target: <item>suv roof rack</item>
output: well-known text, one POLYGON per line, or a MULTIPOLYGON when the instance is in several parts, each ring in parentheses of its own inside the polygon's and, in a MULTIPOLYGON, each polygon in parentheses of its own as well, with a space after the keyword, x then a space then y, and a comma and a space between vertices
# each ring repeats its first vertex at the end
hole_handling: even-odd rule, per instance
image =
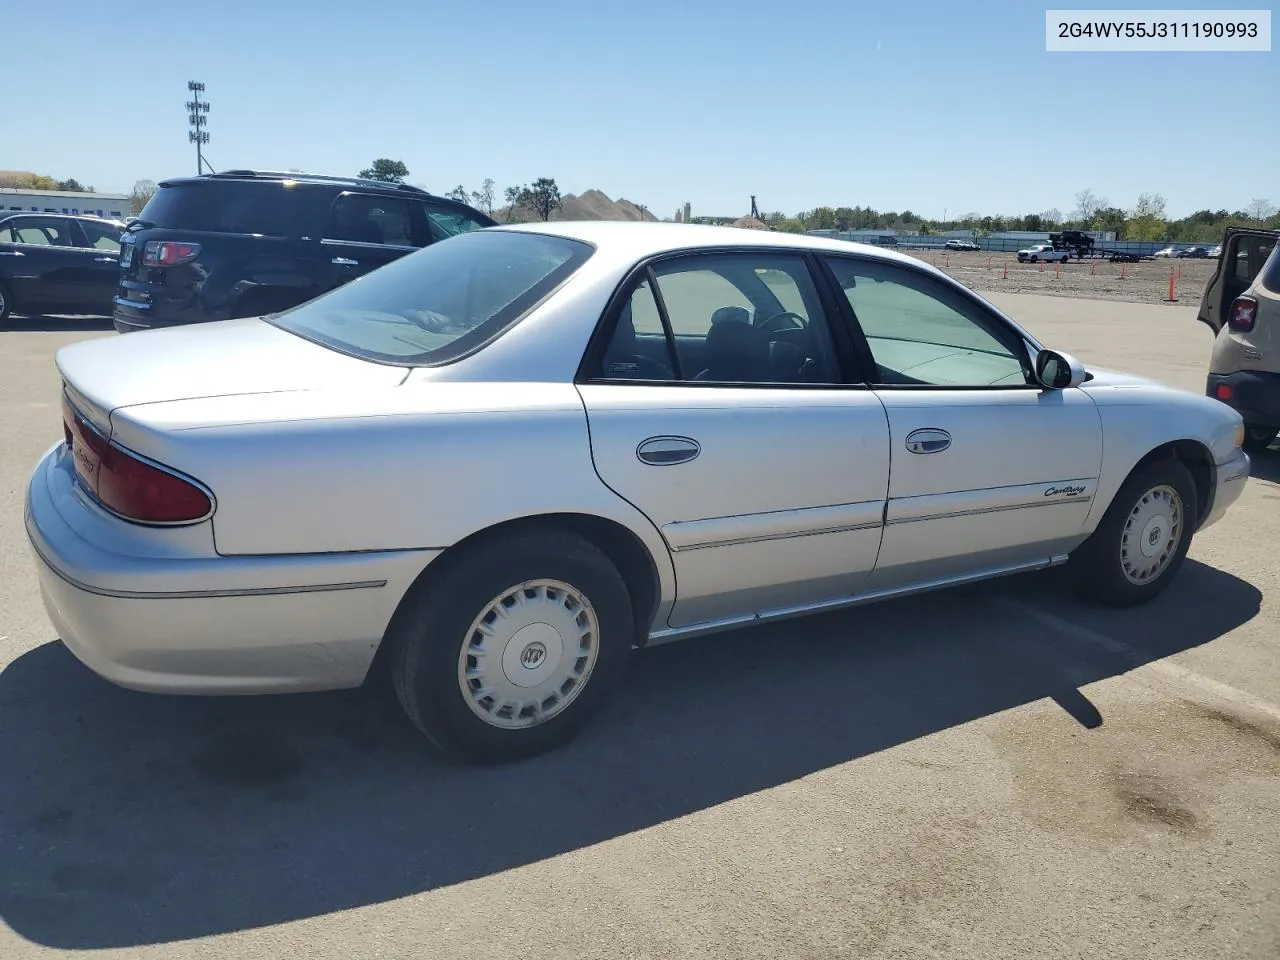
POLYGON ((291 171, 232 169, 204 175, 201 178, 236 178, 255 177, 291 179, 333 183, 341 183, 385 189, 397 189, 426 195, 430 193, 420 187, 405 183, 394 183, 356 177, 346 177, 291 171))

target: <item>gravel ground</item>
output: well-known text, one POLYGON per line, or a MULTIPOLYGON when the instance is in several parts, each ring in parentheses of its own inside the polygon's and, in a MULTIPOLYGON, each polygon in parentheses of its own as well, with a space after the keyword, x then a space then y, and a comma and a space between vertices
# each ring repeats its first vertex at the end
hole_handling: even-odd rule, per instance
MULTIPOLYGON (((112 960, 411 960, 481 956, 617 960, 871 960, 1274 960, 1280 956, 1280 601, 1280 446, 1257 457, 1243 497, 1221 523, 1198 536, 1174 589, 1144 608, 1117 612, 1079 603, 1052 572, 659 647, 638 658, 624 692, 581 739, 563 751, 510 767, 471 770, 438 762, 383 688, 289 697, 189 698, 137 695, 98 680, 60 645, 42 607, 23 528, 23 494, 30 466, 60 435, 54 351, 65 342, 109 334, 109 323, 23 321, 0 338, 0 959, 92 956, 112 960)), ((1199 393, 1212 340, 1190 308, 995 294, 991 298, 1047 343, 1199 393)))
POLYGON ((1126 264, 1114 264, 1108 261, 1071 261, 1059 268, 1058 264, 1018 264, 1015 253, 991 254, 983 252, 952 252, 930 251, 917 257, 936 266, 970 288, 983 292, 1045 295, 1140 303, 1160 303, 1198 308, 1205 285, 1216 269, 1217 260, 1155 260, 1126 264), (1175 277, 1175 302, 1168 304, 1170 269, 1175 277))

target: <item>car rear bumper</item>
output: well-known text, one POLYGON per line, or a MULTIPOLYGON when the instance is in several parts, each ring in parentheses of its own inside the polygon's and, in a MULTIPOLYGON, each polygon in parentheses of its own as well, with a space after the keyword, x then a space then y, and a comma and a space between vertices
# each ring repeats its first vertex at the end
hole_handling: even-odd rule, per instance
POLYGON ((1221 519, 1226 512, 1236 501, 1244 490, 1251 468, 1250 457, 1240 449, 1224 463, 1216 465, 1213 486, 1209 508, 1197 531, 1201 531, 1221 519))
POLYGON ((1249 426, 1280 426, 1280 374, 1255 371, 1238 371, 1230 374, 1208 374, 1206 389, 1207 395, 1236 409, 1249 426), (1229 395, 1225 396, 1220 395, 1220 388, 1227 388, 1229 395))
POLYGON ((212 535, 203 540, 195 528, 152 529, 129 524, 109 515, 79 491, 64 443, 50 450, 34 470, 27 490, 25 520, 46 612, 67 648, 93 671, 118 685, 142 691, 187 694, 242 694, 334 689, 362 684, 394 609, 416 576, 439 551, 402 551, 283 556, 223 557, 212 551, 212 535))

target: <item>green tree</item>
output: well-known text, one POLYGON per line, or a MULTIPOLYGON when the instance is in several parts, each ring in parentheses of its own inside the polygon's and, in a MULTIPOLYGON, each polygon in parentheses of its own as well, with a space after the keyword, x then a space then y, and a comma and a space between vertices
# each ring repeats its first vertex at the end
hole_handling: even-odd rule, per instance
POLYGON ((1167 228, 1167 222, 1165 216, 1165 199, 1158 194, 1143 193, 1139 197, 1127 221, 1125 233, 1127 239, 1150 241, 1164 239, 1167 228))
POLYGON ((506 205, 506 221, 511 222, 518 222, 519 209, 525 201, 525 196, 528 192, 528 188, 522 185, 507 187, 504 191, 504 198, 506 205))
POLYGON ((155 182, 149 179, 140 179, 135 182, 131 191, 130 198, 131 210, 133 215, 138 215, 158 189, 155 182))
POLYGON ((60 191, 75 192, 86 192, 91 193, 96 192, 93 186, 84 186, 74 178, 70 178, 57 182, 56 189, 60 191))
POLYGON ((443 195, 447 198, 466 203, 468 199, 468 194, 463 186, 460 184, 443 195))
POLYGON ((544 221, 548 221, 551 213, 561 205, 561 197, 559 189, 554 179, 543 177, 535 181, 529 187, 522 190, 520 197, 521 202, 529 207, 544 221))
POLYGON ((491 216, 493 212, 494 192, 495 181, 489 177, 483 181, 482 188, 478 191, 472 191, 471 198, 473 205, 491 216))
POLYGON ((377 158, 371 166, 359 172, 360 178, 390 183, 403 183, 409 175, 408 167, 401 161, 384 158, 377 158))

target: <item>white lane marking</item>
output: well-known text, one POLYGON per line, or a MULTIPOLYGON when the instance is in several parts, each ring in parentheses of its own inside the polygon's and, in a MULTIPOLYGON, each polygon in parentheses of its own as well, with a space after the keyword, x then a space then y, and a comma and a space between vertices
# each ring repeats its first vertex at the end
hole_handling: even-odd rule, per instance
POLYGON ((1021 614, 1033 618, 1042 624, 1067 636, 1102 648, 1133 663, 1137 667, 1145 668, 1169 678, 1200 689, 1217 697, 1249 708, 1276 720, 1280 720, 1280 707, 1240 689, 1205 676, 1166 660, 1153 660, 1130 645, 1018 600, 1001 598, 999 602, 1021 614))

